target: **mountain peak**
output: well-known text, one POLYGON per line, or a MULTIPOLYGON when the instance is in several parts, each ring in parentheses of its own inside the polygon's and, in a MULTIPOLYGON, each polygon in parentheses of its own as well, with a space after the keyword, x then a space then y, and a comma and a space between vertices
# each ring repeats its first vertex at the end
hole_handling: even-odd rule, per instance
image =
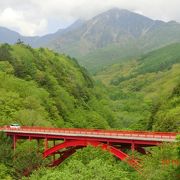
POLYGON ((132 12, 126 9, 114 8, 112 8, 107 11, 103 13, 132 13, 132 12))
MULTIPOLYGON (((20 37, 25 43, 30 44, 35 47, 48 47, 62 53, 66 53, 78 59, 81 64, 87 67, 92 70, 100 68, 106 65, 111 64, 115 62, 119 59, 125 59, 133 57, 145 52, 148 52, 156 48, 169 44, 173 42, 180 42, 180 24, 173 21, 167 23, 163 21, 157 20, 153 20, 140 14, 125 9, 113 8, 107 11, 100 14, 86 21, 80 20, 75 21, 74 23, 67 28, 59 30, 58 32, 34 39, 20 36, 20 37)), ((19 35, 12 33, 8 34, 8 32, 3 33, 0 26, 0 42, 7 42, 12 43, 16 42, 19 37, 19 35)))
POLYGON ((143 19, 150 21, 154 21, 153 20, 147 17, 132 11, 126 10, 128 9, 113 8, 111 9, 109 9, 109 10, 102 13, 96 16, 97 17, 103 16, 107 16, 108 15, 112 17, 110 18, 117 17, 115 18, 119 17, 123 18, 128 17, 143 19))
MULTIPOLYGON (((151 19, 142 15, 135 13, 125 9, 113 8, 96 16, 87 23, 89 27, 88 32, 93 31, 99 31, 99 32, 103 31, 99 29, 97 30, 97 28, 102 28, 100 27, 106 28, 106 32, 108 28, 109 30, 108 36, 115 36, 110 32, 117 32, 123 34, 125 34, 134 38, 138 38, 139 37, 148 29, 153 25, 154 21, 154 20, 151 19)), ((87 32, 86 35, 88 34, 87 32)))

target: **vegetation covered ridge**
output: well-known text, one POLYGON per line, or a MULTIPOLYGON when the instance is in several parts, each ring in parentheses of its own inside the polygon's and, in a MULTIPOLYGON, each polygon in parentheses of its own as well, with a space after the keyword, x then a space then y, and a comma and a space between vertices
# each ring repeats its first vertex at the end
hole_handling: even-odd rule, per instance
POLYGON ((132 129, 150 130, 157 131, 180 131, 180 62, 180 43, 175 43, 162 48, 151 52, 145 55, 138 59, 133 60, 125 63, 117 64, 105 69, 101 72, 96 75, 96 79, 101 80, 107 87, 109 91, 109 95, 114 105, 114 112, 116 112, 115 118, 119 117, 114 126, 119 127, 128 127, 132 129))
MULTIPOLYGON (((14 122, 22 124, 20 125, 58 127, 99 128, 103 129, 107 128, 124 129, 152 130, 167 131, 179 131, 179 107, 180 102, 179 95, 179 77, 180 70, 178 50, 171 53, 177 45, 170 46, 164 49, 150 53, 138 60, 114 66, 97 75, 96 78, 101 79, 106 85, 106 87, 97 82, 93 81, 86 71, 77 64, 76 60, 65 55, 60 55, 47 49, 33 49, 29 46, 19 42, 15 45, 11 46, 7 44, 1 44, 0 50, 0 126, 14 122), (168 64, 162 68, 161 62, 165 62, 160 57, 163 52, 167 54, 163 58, 168 64), (168 52, 170 52, 169 59, 165 59, 168 52), (151 69, 147 68, 146 63, 151 63, 147 66, 151 69)), ((46 180, 57 180, 61 177, 62 180, 74 180, 72 179, 87 180, 111 179, 124 180, 162 180, 166 179, 171 180, 179 179, 179 174, 180 170, 178 165, 166 162, 170 162, 179 161, 180 157, 179 142, 171 144, 163 144, 160 146, 146 149, 151 152, 145 156, 134 152, 128 152, 141 161, 143 176, 138 173, 124 163, 111 156, 110 154, 98 148, 89 147, 78 150, 74 155, 66 160, 59 166, 55 168, 48 168, 52 158, 43 159, 42 154, 44 150, 42 141, 39 142, 39 149, 35 140, 27 141, 19 140, 14 152, 12 148, 12 139, 3 133, 0 133, 0 179, 46 180)))
POLYGON ((20 123, 22 125, 50 126, 63 127, 68 127, 101 128, 110 128, 109 122, 113 119, 107 101, 107 97, 102 92, 101 88, 94 86, 94 82, 90 77, 85 69, 79 66, 75 59, 65 55, 60 55, 50 50, 42 48, 34 49, 29 46, 22 43, 21 41, 16 44, 11 46, 7 44, 2 44, 0 47, 0 120, 1 118, 0 126, 14 122, 20 123))

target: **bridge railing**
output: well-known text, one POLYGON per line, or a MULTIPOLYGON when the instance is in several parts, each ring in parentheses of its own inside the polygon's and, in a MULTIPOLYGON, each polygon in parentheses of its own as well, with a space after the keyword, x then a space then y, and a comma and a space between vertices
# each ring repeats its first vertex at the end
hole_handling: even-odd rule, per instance
POLYGON ((3 128, 1 127, 0 129, 2 129, 6 131, 11 131, 11 132, 15 131, 22 132, 27 132, 42 133, 40 132, 47 133, 47 134, 50 133, 56 134, 54 133, 73 134, 89 135, 106 136, 117 136, 132 137, 151 138, 171 139, 175 139, 176 135, 180 133, 170 132, 155 132, 141 131, 137 131, 111 130, 92 129, 68 128, 56 128, 38 127, 23 126, 21 127, 16 129, 14 128, 10 128, 10 126, 4 126, 3 128))

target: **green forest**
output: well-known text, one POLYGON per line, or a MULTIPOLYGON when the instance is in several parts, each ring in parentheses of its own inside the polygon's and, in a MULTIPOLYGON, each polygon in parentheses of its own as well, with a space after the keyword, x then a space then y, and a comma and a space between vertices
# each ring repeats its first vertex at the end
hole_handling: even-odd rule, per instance
MULTIPOLYGON (((88 71, 79 65, 76 59, 64 54, 59 54, 48 49, 44 48, 34 49, 22 42, 19 42, 14 45, 4 44, 0 45, 0 126, 8 125, 15 122, 23 126, 38 126, 76 128, 85 128, 131 130, 161 131, 180 132, 180 44, 173 44, 151 52, 140 57, 112 65, 97 73, 92 78, 88 71)), ((54 180, 58 179, 71 180, 102 180, 135 180, 166 180, 178 180, 180 176, 180 168, 178 163, 171 163, 166 164, 162 163, 165 160, 180 160, 179 136, 176 143, 172 144, 162 144, 161 146, 150 148, 151 154, 144 156, 137 153, 132 154, 141 160, 143 175, 138 173, 124 162, 118 160, 107 152, 103 151, 98 148, 88 147, 77 151, 73 156, 66 160, 59 166, 55 168, 48 168, 49 159, 44 160, 42 157, 43 148, 38 152, 36 142, 32 141, 18 141, 17 147, 14 153, 12 149, 12 139, 1 133, 0 138, 1 142, 0 147, 0 179, 47 180, 54 180)))
POLYGON ((115 120, 113 121, 114 127, 123 128, 128 128, 138 130, 169 131, 180 131, 180 44, 173 44, 166 47, 157 50, 142 56, 138 59, 134 59, 130 61, 119 64, 116 64, 110 67, 105 69, 101 72, 97 74, 95 78, 104 84, 109 93, 109 96, 113 105, 113 109, 115 120))

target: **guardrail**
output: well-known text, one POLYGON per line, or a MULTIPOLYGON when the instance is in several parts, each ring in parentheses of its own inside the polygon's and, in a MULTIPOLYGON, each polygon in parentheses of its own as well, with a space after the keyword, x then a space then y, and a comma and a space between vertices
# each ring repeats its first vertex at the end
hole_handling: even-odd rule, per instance
POLYGON ((175 139, 178 134, 180 134, 180 133, 170 132, 155 132, 141 131, 137 131, 111 130, 90 129, 70 128, 55 128, 41 127, 37 127, 23 126, 19 128, 11 128, 8 126, 3 126, 5 127, 0 127, 0 130, 7 131, 12 131, 10 132, 16 131, 23 132, 21 131, 27 132, 31 132, 37 133, 35 132, 41 133, 39 132, 48 133, 54 133, 73 134, 90 135, 113 136, 117 136, 132 137, 151 138, 170 139, 175 139))

